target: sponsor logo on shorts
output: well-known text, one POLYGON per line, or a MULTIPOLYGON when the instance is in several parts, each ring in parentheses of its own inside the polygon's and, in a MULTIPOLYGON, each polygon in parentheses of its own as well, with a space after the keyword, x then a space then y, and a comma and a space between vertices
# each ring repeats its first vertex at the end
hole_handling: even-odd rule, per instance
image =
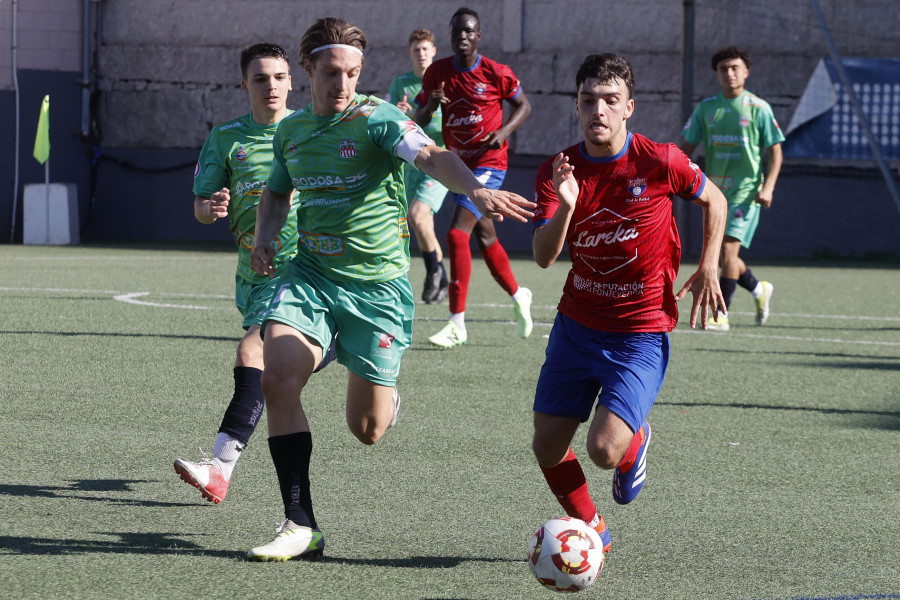
POLYGON ((394 340, 394 336, 383 332, 379 334, 379 347, 382 348, 388 349, 392 347, 394 340))

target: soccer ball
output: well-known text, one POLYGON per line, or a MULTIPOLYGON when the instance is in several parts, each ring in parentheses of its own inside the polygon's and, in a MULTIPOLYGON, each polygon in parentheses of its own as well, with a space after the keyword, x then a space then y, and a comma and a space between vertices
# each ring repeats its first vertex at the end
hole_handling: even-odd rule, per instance
POLYGON ((582 520, 570 517, 563 517, 548 521, 536 531, 529 544, 528 557, 529 566, 537 581, 549 589, 560 592, 577 592, 594 583, 602 570, 604 559, 603 544, 599 534, 582 520))

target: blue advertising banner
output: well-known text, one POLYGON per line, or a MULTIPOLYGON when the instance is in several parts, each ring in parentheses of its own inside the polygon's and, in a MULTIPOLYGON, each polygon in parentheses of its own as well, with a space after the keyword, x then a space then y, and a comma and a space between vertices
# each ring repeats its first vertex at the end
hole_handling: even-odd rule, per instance
MULTIPOLYGON (((863 130, 853 110, 849 97, 840 80, 833 61, 825 57, 818 64, 800 100, 786 131, 786 141, 783 145, 785 157, 869 160, 874 158, 863 130)), ((887 160, 900 159, 900 59, 845 59, 842 65, 871 128, 873 135, 880 144, 883 158, 887 160)))

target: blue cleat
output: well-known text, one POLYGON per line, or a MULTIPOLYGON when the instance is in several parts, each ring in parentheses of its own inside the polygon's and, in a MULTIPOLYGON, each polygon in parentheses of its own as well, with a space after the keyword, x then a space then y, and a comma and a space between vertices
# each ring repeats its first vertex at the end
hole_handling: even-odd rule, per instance
POLYGON ((623 505, 632 502, 641 490, 646 480, 646 453, 651 437, 651 428, 645 420, 632 441, 633 447, 635 440, 640 440, 640 445, 631 457, 627 452, 622 462, 616 467, 613 480, 613 497, 616 502, 623 505))

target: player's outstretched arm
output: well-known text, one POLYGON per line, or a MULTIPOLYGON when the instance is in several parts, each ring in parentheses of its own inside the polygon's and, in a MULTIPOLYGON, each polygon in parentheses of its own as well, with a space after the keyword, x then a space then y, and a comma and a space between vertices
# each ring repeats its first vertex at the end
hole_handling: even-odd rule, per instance
POLYGON ((227 187, 222 189, 214 193, 208 198, 196 196, 194 201, 195 217, 200 223, 206 224, 210 224, 221 218, 228 217, 228 206, 230 202, 230 191, 227 187))
POLYGON ((276 274, 274 263, 274 258, 277 253, 271 244, 283 227, 291 207, 291 192, 284 194, 277 193, 266 187, 263 192, 257 207, 254 243, 250 259, 250 266, 258 274, 274 278, 276 274))
POLYGON ((676 300, 680 300, 690 291, 693 296, 690 318, 690 327, 695 328, 699 314, 702 329, 707 329, 709 314, 717 315, 718 311, 727 312, 717 276, 720 249, 722 244, 727 211, 727 201, 719 189, 711 181, 707 180, 703 193, 694 203, 703 208, 704 224, 704 240, 698 268, 676 295, 676 300))
POLYGON ((465 164, 454 153, 434 145, 428 145, 420 149, 415 160, 416 167, 440 182, 453 192, 468 195, 482 214, 494 220, 502 221, 506 216, 525 223, 533 214, 529 209, 537 205, 515 193, 502 190, 490 190, 479 182, 465 164))

